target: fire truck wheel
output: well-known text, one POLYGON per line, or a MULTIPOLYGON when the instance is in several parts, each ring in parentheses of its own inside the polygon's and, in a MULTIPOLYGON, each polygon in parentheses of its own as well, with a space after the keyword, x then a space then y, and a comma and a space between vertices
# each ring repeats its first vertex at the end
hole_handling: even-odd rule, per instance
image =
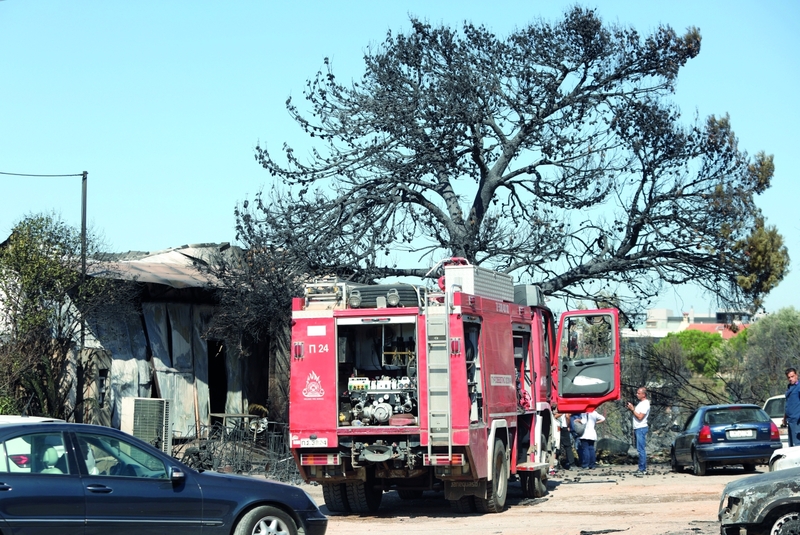
POLYGON ((476 497, 475 502, 478 511, 484 513, 497 513, 501 512, 505 509, 508 486, 508 481, 510 476, 508 459, 506 458, 505 447, 502 441, 498 440, 495 443, 492 467, 492 479, 489 483, 487 490, 487 498, 485 499, 476 497))
POLYGON ((382 499, 383 492, 381 488, 376 489, 373 484, 374 478, 368 477, 366 482, 349 483, 346 485, 347 491, 347 498, 351 511, 358 514, 374 513, 379 509, 382 499))
POLYGON ((346 484, 340 483, 335 484, 322 484, 323 496, 326 507, 331 512, 349 513, 351 510, 347 498, 346 484))
POLYGON ((458 499, 454 500, 449 500, 452 508, 454 512, 461 514, 468 514, 476 512, 476 504, 475 497, 471 495, 463 496, 458 499))

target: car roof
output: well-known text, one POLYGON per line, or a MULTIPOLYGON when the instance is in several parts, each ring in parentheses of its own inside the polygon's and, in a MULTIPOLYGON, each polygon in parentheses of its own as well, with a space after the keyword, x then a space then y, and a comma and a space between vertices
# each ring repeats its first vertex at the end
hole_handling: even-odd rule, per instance
POLYGON ((12 425, 40 423, 53 423, 64 422, 64 420, 55 418, 19 415, 0 415, 0 425, 12 425))
POLYGON ((762 409, 762 407, 754 404, 719 404, 717 405, 710 405, 701 407, 702 410, 715 410, 752 408, 762 409))

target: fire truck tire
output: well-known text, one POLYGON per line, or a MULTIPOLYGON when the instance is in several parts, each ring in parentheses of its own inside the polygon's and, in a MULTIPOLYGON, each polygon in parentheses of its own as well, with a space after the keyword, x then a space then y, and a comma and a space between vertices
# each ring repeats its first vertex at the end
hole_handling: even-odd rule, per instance
POLYGON ((508 482, 510 475, 508 459, 506 457, 506 452, 505 447, 502 441, 498 440, 495 443, 492 467, 492 479, 487 486, 487 498, 475 498, 476 507, 478 512, 485 513, 497 513, 501 512, 505 509, 508 487, 508 482))
POLYGON ((332 512, 349 513, 351 510, 347 498, 346 484, 340 483, 334 484, 322 484, 323 496, 325 504, 328 510, 332 512))
POLYGON ((458 499, 454 500, 449 500, 452 510, 457 513, 462 514, 468 514, 476 512, 476 504, 475 497, 471 495, 463 496, 458 499))
POLYGON ((361 514, 374 513, 379 509, 382 499, 383 489, 374 489, 372 482, 372 478, 368 478, 367 482, 348 483, 346 486, 347 490, 347 498, 350 508, 353 513, 361 514))

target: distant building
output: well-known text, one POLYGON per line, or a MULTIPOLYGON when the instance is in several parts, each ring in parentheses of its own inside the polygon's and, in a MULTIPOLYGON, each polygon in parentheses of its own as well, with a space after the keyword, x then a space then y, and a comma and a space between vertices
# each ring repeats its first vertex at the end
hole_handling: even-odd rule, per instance
POLYGON ((664 338, 669 334, 686 330, 697 330, 705 332, 720 334, 724 340, 730 339, 748 326, 751 320, 750 314, 746 312, 740 312, 720 310, 713 315, 697 315, 692 307, 689 312, 684 312, 676 316, 671 309, 658 308, 648 310, 643 324, 637 325, 632 329, 624 329, 621 334, 623 338, 633 339, 638 338, 648 338, 656 340, 664 338))

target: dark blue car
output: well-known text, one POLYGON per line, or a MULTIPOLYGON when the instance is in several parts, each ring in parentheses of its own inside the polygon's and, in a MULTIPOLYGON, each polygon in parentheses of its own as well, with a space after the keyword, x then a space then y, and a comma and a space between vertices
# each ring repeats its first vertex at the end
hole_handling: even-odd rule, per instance
POLYGON ((55 533, 62 535, 151 534, 181 535, 185 534, 256 535, 278 534, 297 535, 300 527, 306 535, 325 535, 327 520, 307 493, 300 488, 264 479, 196 471, 138 439, 114 429, 92 425, 61 423, 0 424, 0 533, 25 535, 55 533))
POLYGON ((695 475, 704 476, 707 468, 712 466, 743 465, 745 471, 754 471, 757 464, 766 464, 774 450, 781 448, 779 430, 764 410, 756 405, 744 404, 702 406, 690 415, 683 429, 675 425, 672 431, 678 431, 671 448, 671 463, 673 471, 680 472, 686 466, 691 466, 695 475))

